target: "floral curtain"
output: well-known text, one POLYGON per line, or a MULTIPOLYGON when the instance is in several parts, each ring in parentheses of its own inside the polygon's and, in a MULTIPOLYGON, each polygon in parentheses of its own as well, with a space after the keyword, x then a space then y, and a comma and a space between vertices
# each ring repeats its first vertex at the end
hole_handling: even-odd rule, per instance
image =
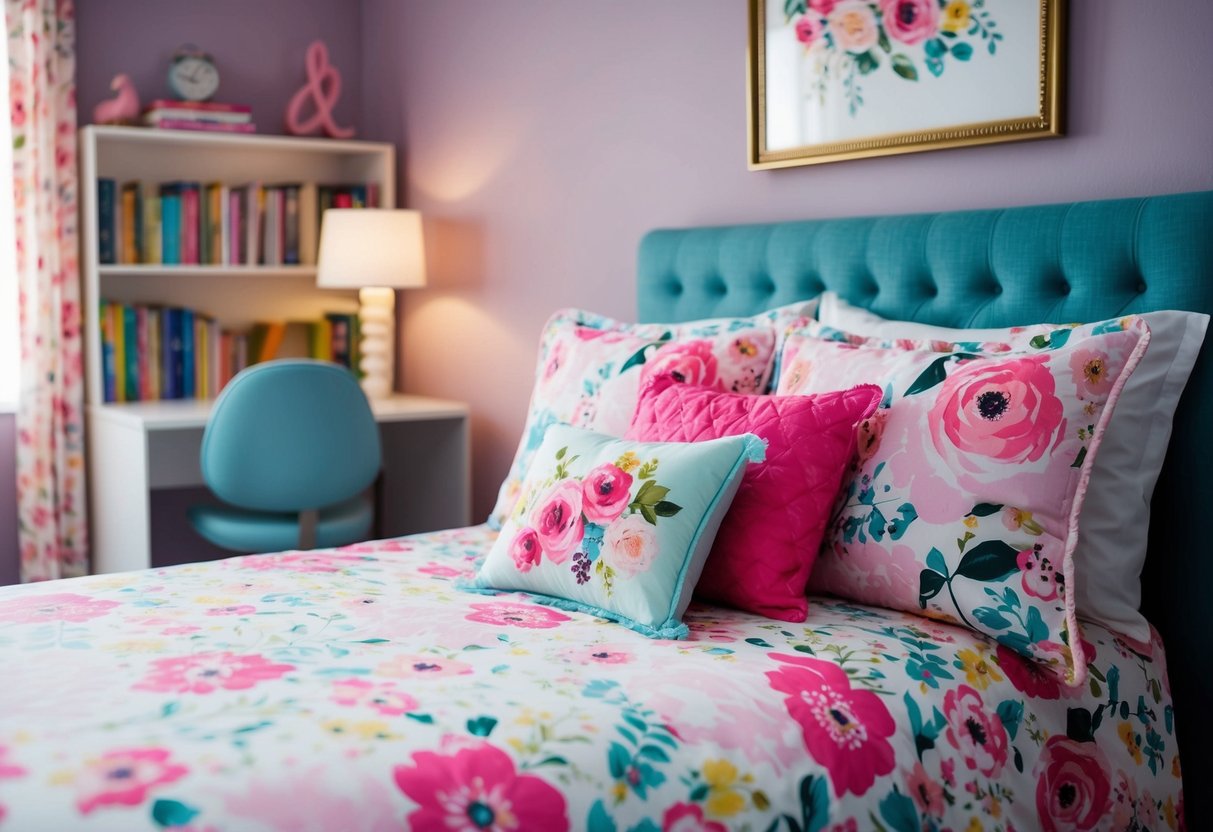
POLYGON ((74 25, 73 0, 5 0, 13 145, 13 182, 15 207, 21 361, 17 459, 19 528, 22 580, 37 581, 87 573, 87 529, 84 487, 84 455, 81 315, 78 267, 74 25))

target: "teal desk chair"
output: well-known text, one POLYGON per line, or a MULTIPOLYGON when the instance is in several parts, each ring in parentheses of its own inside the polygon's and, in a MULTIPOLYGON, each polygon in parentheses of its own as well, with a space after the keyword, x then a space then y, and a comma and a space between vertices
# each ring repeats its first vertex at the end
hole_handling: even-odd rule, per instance
POLYGON ((189 520, 200 535, 220 548, 246 553, 338 546, 367 539, 374 516, 373 502, 364 495, 382 467, 379 431, 367 399, 353 375, 340 365, 314 360, 278 360, 249 367, 232 378, 215 402, 203 436, 200 462, 204 481, 225 506, 199 505, 189 508, 189 520))

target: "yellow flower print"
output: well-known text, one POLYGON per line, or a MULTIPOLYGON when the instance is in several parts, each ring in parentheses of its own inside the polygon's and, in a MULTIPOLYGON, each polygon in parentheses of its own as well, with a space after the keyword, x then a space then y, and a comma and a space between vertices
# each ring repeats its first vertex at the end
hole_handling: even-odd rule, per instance
POLYGON ((734 346, 738 354, 744 357, 755 357, 758 353, 758 348, 755 342, 749 338, 742 337, 735 340, 734 346))
POLYGON ((1163 807, 1165 821, 1171 830, 1178 830, 1178 815, 1176 806, 1172 796, 1169 795, 1163 807))
POLYGON ((974 815, 966 828, 965 832, 984 832, 984 827, 979 818, 974 815))
POLYGON ((617 781, 613 789, 613 793, 614 799, 617 804, 623 803, 627 795, 627 785, 622 781, 617 781))
POLYGON ((379 720, 370 720, 354 722, 340 719, 333 719, 324 723, 323 727, 331 733, 344 736, 353 736, 364 740, 385 739, 400 739, 399 735, 392 733, 387 722, 379 720))
POLYGON ((955 33, 965 30, 970 24, 970 4, 964 0, 951 0, 945 8, 943 14, 943 19, 940 25, 943 30, 955 33))
POLYGON ((634 451, 627 451, 615 462, 616 466, 625 472, 630 473, 640 466, 640 460, 634 451))
POLYGON ((980 644, 975 650, 965 649, 958 651, 956 666, 965 671, 968 683, 979 691, 985 691, 991 683, 1004 681, 996 665, 988 658, 988 648, 980 644))
POLYGON ((1143 755, 1137 743, 1138 738, 1130 722, 1124 721, 1119 724, 1117 733, 1121 739, 1130 755, 1134 760, 1136 764, 1140 765, 1143 760, 1143 755))
POLYGON ((706 809, 709 815, 716 817, 730 817, 745 809, 747 800, 744 795, 732 786, 738 781, 738 772, 735 766, 726 759, 705 761, 702 774, 709 787, 709 791, 706 803, 706 809))
POLYGON ((1177 754, 1173 757, 1172 768, 1172 773, 1174 777, 1178 779, 1181 778, 1180 760, 1177 754))
POLYGON ((978 518, 973 515, 969 515, 964 518, 963 523, 967 528, 972 529, 976 529, 978 526, 978 518))

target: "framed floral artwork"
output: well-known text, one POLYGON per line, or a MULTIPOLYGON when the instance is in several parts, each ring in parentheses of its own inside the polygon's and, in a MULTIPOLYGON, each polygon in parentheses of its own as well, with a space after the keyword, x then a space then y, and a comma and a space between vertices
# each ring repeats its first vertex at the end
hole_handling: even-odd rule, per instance
POLYGON ((749 0, 749 167, 761 169, 1062 135, 1062 83, 1065 0, 749 0))

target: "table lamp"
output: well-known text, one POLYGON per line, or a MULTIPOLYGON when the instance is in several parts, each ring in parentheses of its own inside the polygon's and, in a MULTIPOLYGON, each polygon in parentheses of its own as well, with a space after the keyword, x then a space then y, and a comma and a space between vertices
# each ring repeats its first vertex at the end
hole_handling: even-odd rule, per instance
POLYGON ((322 217, 317 272, 317 285, 322 288, 358 288, 360 292, 361 363, 362 387, 369 399, 386 398, 393 393, 395 354, 395 289, 425 286, 426 272, 421 217, 414 209, 327 209, 322 217))

